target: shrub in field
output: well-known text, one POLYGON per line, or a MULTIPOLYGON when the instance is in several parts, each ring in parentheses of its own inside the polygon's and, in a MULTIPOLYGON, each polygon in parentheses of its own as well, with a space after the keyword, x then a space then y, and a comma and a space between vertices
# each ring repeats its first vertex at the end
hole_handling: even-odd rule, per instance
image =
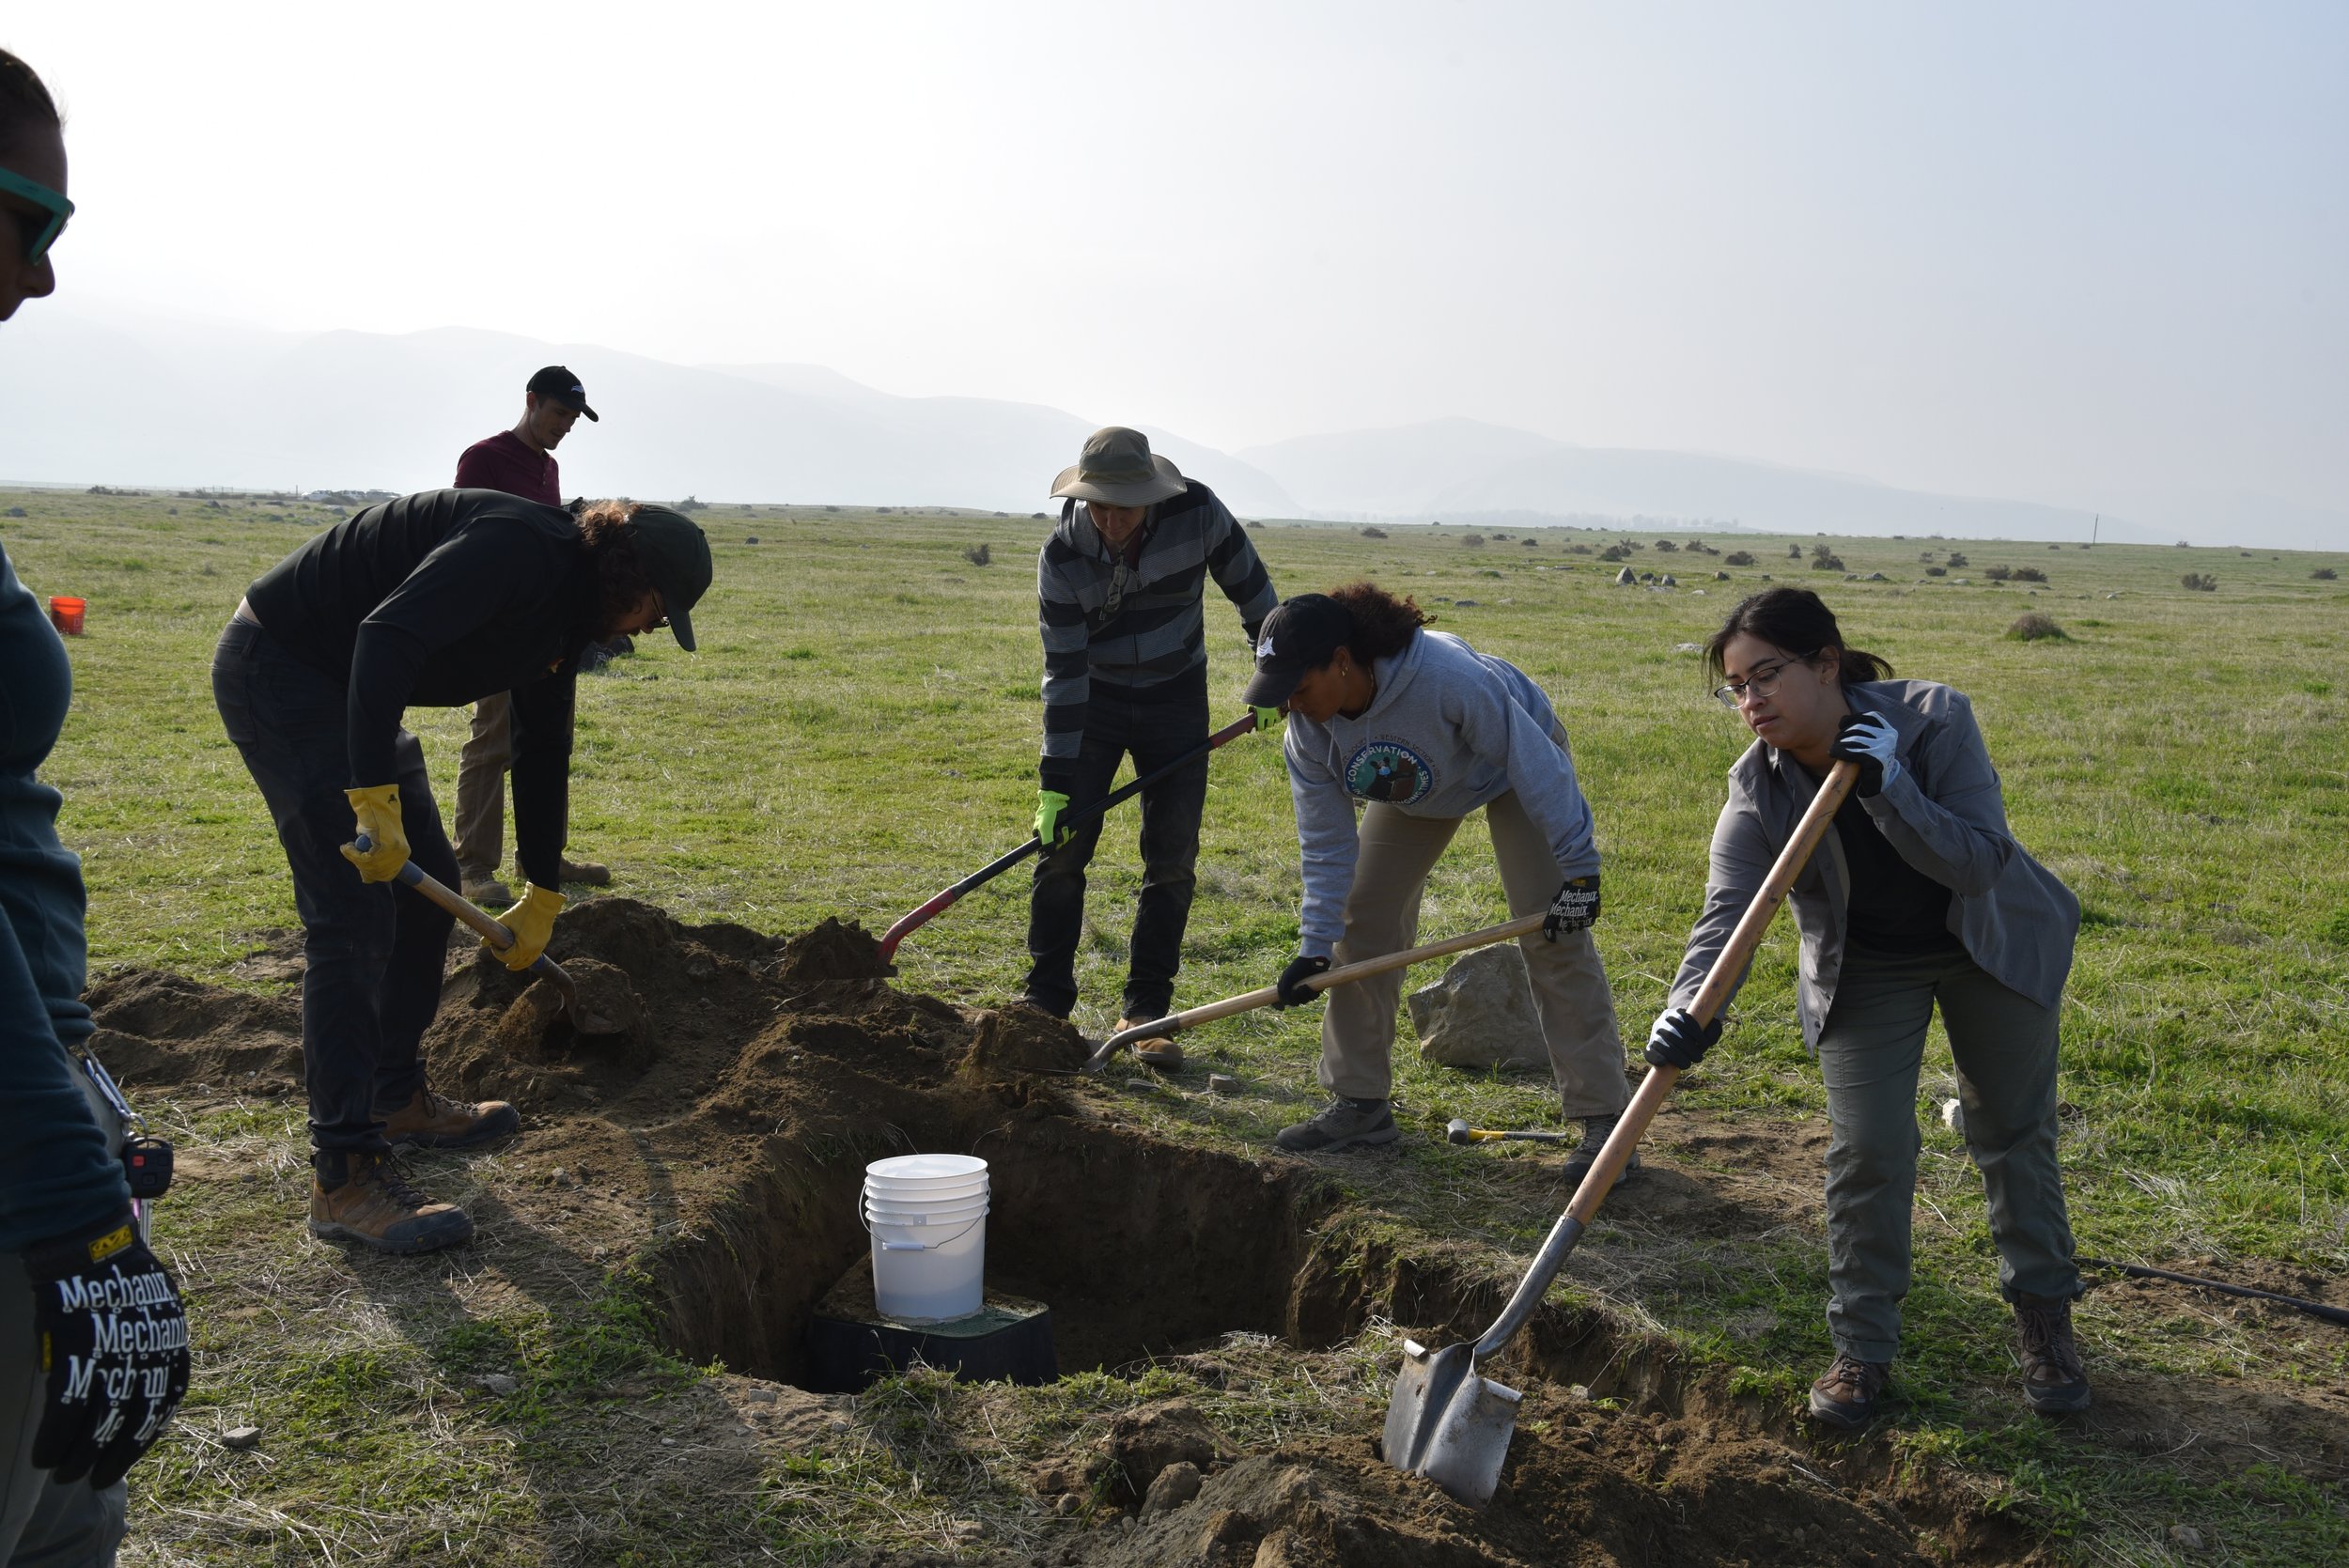
POLYGON ((2033 567, 2026 566, 2013 568, 2012 580, 2019 582, 2044 583, 2048 581, 2044 569, 2033 567))
POLYGON ((1823 542, 1813 547, 1811 565, 1813 570, 1842 571, 1845 569, 1843 562, 1823 542))
POLYGON ((2315 568, 2311 573, 2311 580, 2328 582, 2337 580, 2338 575, 2335 568, 2328 567, 2315 568))
POLYGON ((1679 547, 1672 540, 1665 538, 1658 538, 1654 543, 1654 547, 1658 552, 1663 553, 1676 552, 1679 547))
POLYGON ((2045 613, 2032 612, 2018 617, 2008 628, 2005 635, 2008 639, 2028 642, 2044 640, 2069 641, 2068 636, 2053 619, 2045 613))
POLYGON ((1992 565, 1983 569, 1983 576, 1992 582, 2005 582, 2014 578, 2015 574, 2013 568, 2003 565, 1992 565))
POLYGON ((1524 548, 1539 548, 1539 541, 1532 537, 1528 536, 1521 541, 1524 548))
POLYGON ((1462 536, 1461 542, 1464 546, 1471 548, 1482 548, 1486 542, 1482 534, 1470 533, 1462 536))
POLYGON ((1385 539, 1390 536, 1385 531, 1374 526, 1365 526, 1360 530, 1361 536, 1367 538, 1377 539, 1385 539))
POLYGON ((1613 544, 1606 547, 1598 552, 1598 557, 1601 561, 1612 563, 1621 562, 1627 559, 1630 552, 1621 544, 1613 544))
POLYGON ((1801 550, 1798 543, 1790 542, 1787 554, 1789 559, 1799 559, 1801 555, 1801 550))
POLYGON ((2182 586, 2190 591, 2215 592, 2218 585, 2217 578, 2213 575, 2201 573, 2186 573, 2180 579, 2182 586))
POLYGON ((1586 543, 1578 542, 1567 546, 1568 553, 1586 555, 1593 553, 1592 548, 1586 543))
POLYGON ((1956 569, 1964 568, 1968 566, 1968 558, 1961 551, 1952 551, 1947 558, 1946 564, 1950 568, 1956 569))
POLYGON ((1947 567, 1937 565, 1932 565, 1925 567, 1925 572, 1928 577, 1946 577, 1947 567))
POLYGON ((1728 553, 1722 558, 1725 565, 1735 567, 1750 567, 1755 564, 1755 559, 1750 551, 1739 550, 1728 553))
POLYGON ((967 548, 962 551, 963 557, 974 567, 986 567, 990 564, 991 554, 990 544, 982 543, 975 546, 967 548))

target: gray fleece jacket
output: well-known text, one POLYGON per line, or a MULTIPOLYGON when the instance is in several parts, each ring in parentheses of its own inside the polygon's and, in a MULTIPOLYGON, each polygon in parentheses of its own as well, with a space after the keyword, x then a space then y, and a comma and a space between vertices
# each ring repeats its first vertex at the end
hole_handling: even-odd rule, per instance
MULTIPOLYGON (((1882 714, 1896 729, 1900 775, 1862 808, 1906 862, 1952 891, 1947 926, 1976 964, 2002 984, 2043 1006, 2054 1007, 2068 975, 2080 912, 2076 895, 2015 841, 2005 818, 1999 782, 1965 694, 1940 683, 1899 679, 1851 686, 1845 695, 1855 712, 1882 714)), ((1688 1006, 1819 785, 1793 756, 1757 739, 1730 769, 1728 797, 1714 831, 1706 903, 1690 934, 1668 1005, 1688 1006)), ((1793 885, 1790 899, 1801 938, 1797 1005, 1806 1043, 1814 1048, 1833 1002, 1846 947, 1850 880, 1838 834, 1828 831, 1793 885)))
POLYGON ((1284 742, 1301 850, 1300 952, 1329 957, 1345 932, 1345 907, 1353 883, 1357 853, 1356 803, 1379 801, 1414 817, 1460 817, 1512 790, 1548 839, 1563 880, 1599 870, 1591 813, 1578 784, 1563 731, 1548 698, 1529 676, 1502 659, 1478 653, 1456 636, 1421 629, 1400 653, 1373 663, 1377 694, 1360 718, 1335 717, 1326 724, 1291 714, 1284 742))

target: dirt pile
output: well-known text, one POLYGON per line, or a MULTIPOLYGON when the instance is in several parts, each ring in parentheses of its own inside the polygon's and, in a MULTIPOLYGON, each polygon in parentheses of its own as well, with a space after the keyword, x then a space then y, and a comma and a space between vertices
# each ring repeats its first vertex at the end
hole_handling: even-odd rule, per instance
POLYGON ((894 966, 881 956, 878 941, 856 923, 843 924, 835 917, 828 917, 812 929, 787 940, 772 965, 772 977, 785 986, 808 986, 841 980, 885 978, 894 973, 894 966))
POLYGON ((1081 1071, 1090 1054, 1090 1048, 1073 1025, 1027 1006, 1017 1005, 978 1014, 970 1048, 959 1071, 964 1078, 976 1083, 991 1083, 1029 1074, 1066 1075, 1081 1071))

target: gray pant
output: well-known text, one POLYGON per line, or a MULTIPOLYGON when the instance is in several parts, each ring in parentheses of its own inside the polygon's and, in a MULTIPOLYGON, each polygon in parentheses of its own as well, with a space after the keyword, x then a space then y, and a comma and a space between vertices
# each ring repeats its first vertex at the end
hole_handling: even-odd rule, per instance
POLYGON ((1923 1045, 1937 1001, 1951 1041, 1968 1149, 1983 1178, 2002 1294, 2070 1298, 2081 1294, 2057 1153, 2058 1016, 1994 980, 1960 950, 1899 956, 1848 950, 1818 1046, 1832 1127, 1825 1181, 1832 1293, 1827 1318, 1838 1350, 1875 1362, 1890 1362, 1898 1349, 1902 1303, 1912 1276, 1911 1225, 1920 1141, 1916 1103, 1923 1045))
MULTIPOLYGON (((1589 931, 1567 934, 1553 943, 1536 932, 1519 941, 1564 1115, 1573 1118, 1621 1112, 1628 1099, 1623 1051, 1605 970, 1589 931)), ((1418 918, 1425 879, 1463 819, 1413 817, 1384 802, 1371 802, 1359 824, 1356 872, 1346 908, 1346 929, 1332 961, 1339 966, 1416 946, 1418 918)), ((1395 970, 1326 991, 1318 1081, 1332 1094, 1353 1098, 1390 1098, 1392 1048, 1404 973, 1395 970)), ((1511 915, 1517 917, 1545 910, 1562 880, 1550 846, 1512 791, 1485 807, 1511 915)))
POLYGON ((501 692, 476 702, 471 735, 460 754, 455 810, 456 822, 455 847, 461 878, 474 881, 495 879, 502 864, 506 776, 511 762, 510 694, 501 692))
POLYGON ((48 1472, 31 1467, 31 1451, 40 1416, 45 1375, 40 1370, 33 1319, 33 1295, 21 1254, 0 1254, 0 1563, 8 1568, 110 1568, 125 1531, 127 1485, 119 1482, 101 1492, 85 1478, 70 1483, 55 1483, 48 1472))

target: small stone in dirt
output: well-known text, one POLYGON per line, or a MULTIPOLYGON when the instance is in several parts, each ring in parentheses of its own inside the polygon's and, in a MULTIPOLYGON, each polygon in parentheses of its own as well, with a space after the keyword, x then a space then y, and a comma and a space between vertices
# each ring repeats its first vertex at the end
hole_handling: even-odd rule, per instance
POLYGON ((233 1428, 222 1434, 221 1440, 226 1448, 236 1451, 251 1450, 258 1445, 263 1430, 257 1426, 248 1425, 233 1428))
POLYGON ((498 1397, 506 1397, 516 1392, 519 1388, 518 1378, 503 1374, 489 1374, 480 1378, 481 1386, 491 1394, 498 1397))
POLYGON ((1150 1485, 1142 1508, 1142 1514, 1146 1517, 1185 1504, 1196 1498, 1203 1483, 1200 1470, 1196 1465, 1188 1461, 1179 1461, 1164 1467, 1150 1485))
POLYGON ((661 1447, 671 1448, 677 1446, 676 1438, 668 1436, 664 1436, 660 1439, 661 1447))
POLYGON ((2204 1548, 2204 1539, 2199 1530, 2190 1525, 2180 1524, 2170 1527, 2168 1532, 2170 1540, 2182 1550, 2197 1552, 2204 1548))
POLYGON ((763 1388, 754 1388, 745 1390, 743 1398, 749 1403, 757 1404, 774 1404, 778 1396, 772 1389, 763 1388))
POLYGON ((1127 1089, 1147 1093, 1155 1092, 1158 1086, 1154 1080, 1144 1078, 1130 1078, 1123 1081, 1127 1089))
POLYGON ((1225 1444, 1202 1413, 1188 1400, 1173 1399, 1143 1405, 1115 1417, 1098 1450, 1113 1468, 1116 1493, 1128 1500, 1138 1499, 1146 1483, 1142 1478, 1157 1478, 1170 1466, 1185 1461, 1203 1469, 1229 1454, 1225 1444))
POLYGON ((1210 1073, 1207 1079, 1207 1088, 1210 1093, 1221 1094, 1237 1094, 1241 1092, 1242 1086, 1239 1079, 1230 1075, 1210 1073))

